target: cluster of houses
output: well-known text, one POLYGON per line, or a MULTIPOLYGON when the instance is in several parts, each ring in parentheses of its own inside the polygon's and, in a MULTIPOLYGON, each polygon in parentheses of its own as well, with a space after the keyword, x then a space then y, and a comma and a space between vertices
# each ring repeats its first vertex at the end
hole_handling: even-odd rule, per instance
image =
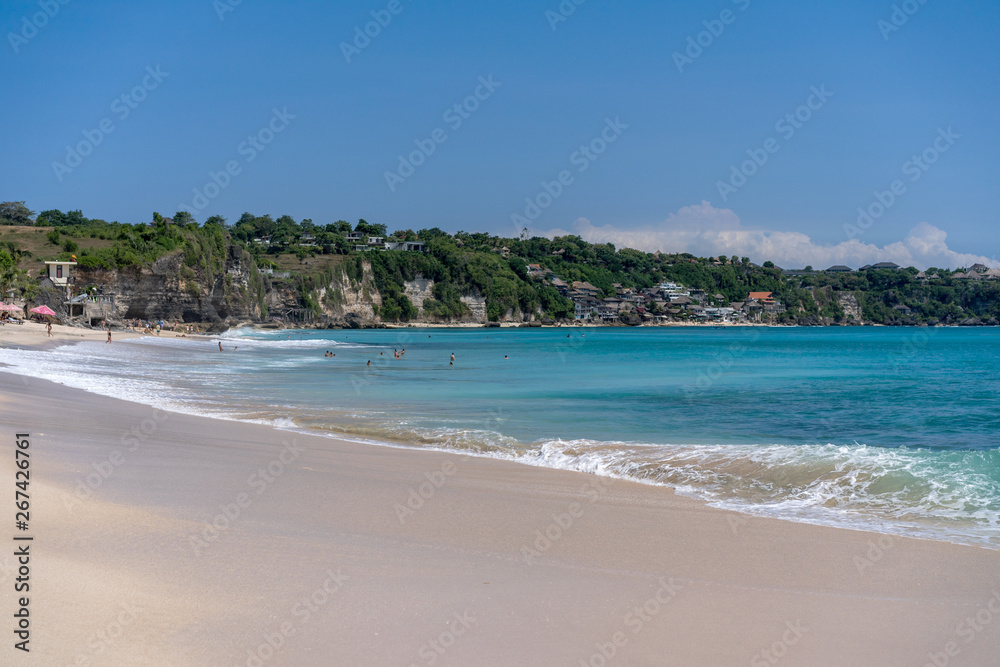
MULTIPOLYGON (((1000 280, 1000 269, 987 267, 979 263, 970 267, 967 272, 960 271, 950 276, 953 280, 1000 280)), ((935 274, 927 275, 921 271, 915 278, 925 280, 937 279, 941 277, 935 274)))
POLYGON ((600 298, 600 289, 588 282, 576 281, 569 283, 537 264, 530 264, 526 266, 529 278, 546 281, 574 303, 574 318, 579 321, 597 321, 610 324, 627 320, 653 322, 684 320, 711 323, 734 323, 760 321, 764 315, 784 312, 785 308, 770 292, 751 292, 743 302, 727 302, 722 294, 710 295, 703 290, 690 289, 673 282, 664 282, 657 286, 638 290, 614 284, 615 296, 600 298))
MULTIPOLYGON (((954 280, 1000 280, 1000 268, 990 268, 980 263, 976 263, 966 271, 959 271, 949 276, 954 280)), ((900 266, 892 262, 881 262, 876 264, 862 266, 857 272, 885 269, 900 270, 900 266)), ((824 273, 853 273, 855 269, 842 265, 835 265, 825 270, 824 273)), ((944 279, 936 273, 928 274, 921 270, 914 278, 918 280, 924 281, 944 279)), ((812 272, 807 270, 782 270, 787 275, 804 275, 812 272)))
MULTIPOLYGON (((378 251, 395 250, 411 252, 427 252, 426 243, 418 241, 404 241, 388 240, 383 237, 370 235, 364 232, 348 232, 345 236, 346 240, 351 246, 354 251, 378 251)), ((317 247, 316 237, 311 234, 302 234, 298 245, 304 247, 317 247)), ((270 245, 272 239, 268 238, 254 238, 254 244, 263 246, 270 245)))

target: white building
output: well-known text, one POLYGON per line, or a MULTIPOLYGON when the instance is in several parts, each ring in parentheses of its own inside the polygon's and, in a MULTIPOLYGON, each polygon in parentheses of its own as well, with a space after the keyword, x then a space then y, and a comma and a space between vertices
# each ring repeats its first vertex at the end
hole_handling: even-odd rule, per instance
POLYGON ((683 286, 672 282, 663 282, 658 287, 661 292, 670 300, 679 297, 689 297, 691 292, 683 286))
POLYGON ((50 262, 45 262, 46 268, 46 275, 52 282, 55 286, 65 286, 70 284, 71 271, 71 267, 77 265, 77 261, 54 261, 50 262))

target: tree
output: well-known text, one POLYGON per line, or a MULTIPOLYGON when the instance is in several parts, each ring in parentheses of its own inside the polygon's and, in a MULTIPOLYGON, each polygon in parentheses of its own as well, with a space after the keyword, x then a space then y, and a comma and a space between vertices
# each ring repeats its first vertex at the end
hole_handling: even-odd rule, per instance
POLYGON ((35 213, 26 207, 24 201, 16 202, 7 201, 0 203, 0 224, 5 225, 32 226, 35 222, 34 217, 35 213))
POLYGON ((187 211, 179 211, 174 214, 173 219, 176 225, 182 227, 191 224, 197 224, 197 222, 191 213, 187 211))
POLYGON ((52 226, 57 227, 65 224, 65 214, 57 209, 53 209, 44 211, 38 214, 37 219, 35 224, 38 226, 52 226))
POLYGON ((17 266, 17 262, 13 254, 5 248, 0 248, 0 295, 4 294, 12 285, 16 276, 17 266))
POLYGON ((328 225, 326 225, 326 231, 333 233, 343 234, 352 231, 351 224, 343 220, 340 220, 336 222, 328 225))
POLYGON ((360 219, 358 223, 355 227, 354 231, 361 232, 373 236, 385 237, 387 234, 387 229, 385 224, 375 224, 369 223, 363 219, 360 219))

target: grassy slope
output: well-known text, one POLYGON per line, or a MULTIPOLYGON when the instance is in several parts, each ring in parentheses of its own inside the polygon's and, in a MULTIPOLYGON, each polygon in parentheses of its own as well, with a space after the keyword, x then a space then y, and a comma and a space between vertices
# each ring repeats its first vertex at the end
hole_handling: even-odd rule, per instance
MULTIPOLYGON (((20 250, 31 252, 31 256, 22 258, 18 268, 30 271, 31 277, 36 277, 44 273, 44 261, 53 260, 62 250, 62 246, 49 243, 46 236, 53 228, 47 227, 0 226, 0 242, 14 242, 20 250)), ((97 239, 77 236, 70 237, 62 236, 62 242, 71 237, 82 249, 95 250, 112 246, 114 242, 110 240, 97 239)))

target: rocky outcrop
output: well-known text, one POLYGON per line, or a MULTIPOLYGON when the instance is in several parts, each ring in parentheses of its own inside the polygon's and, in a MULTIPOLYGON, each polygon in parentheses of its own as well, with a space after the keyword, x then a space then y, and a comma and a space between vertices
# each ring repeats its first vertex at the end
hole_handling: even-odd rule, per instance
POLYGON ((838 292, 837 297, 840 305, 844 312, 844 323, 850 323, 863 324, 863 320, 862 311, 855 294, 852 292, 838 292))
POLYGON ((470 313, 469 320, 480 323, 486 323, 488 319, 486 312, 486 298, 480 295, 460 296, 460 300, 466 305, 470 313))
POLYGON ((112 322, 131 319, 191 322, 204 323, 223 328, 245 321, 256 321, 262 319, 266 285, 249 253, 236 246, 229 246, 218 272, 209 275, 199 267, 186 266, 184 253, 175 253, 162 257, 151 265, 114 270, 92 269, 78 269, 77 283, 95 287, 106 295, 114 295, 114 311, 110 318, 112 322))
MULTIPOLYGON (((240 324, 340 326, 354 328, 384 326, 380 314, 383 300, 376 285, 371 263, 366 261, 356 265, 343 263, 325 271, 300 277, 271 278, 261 274, 250 253, 234 245, 228 245, 224 263, 216 257, 213 269, 205 267, 211 263, 202 258, 189 266, 182 251, 168 255, 147 266, 113 270, 77 269, 77 284, 114 296, 113 311, 107 319, 114 324, 133 319, 202 324, 219 331, 240 324)), ((404 292, 419 313, 410 323, 441 323, 441 319, 424 313, 425 302, 434 298, 434 281, 420 276, 404 284, 404 292)), ((469 310, 454 322, 485 324, 488 320, 485 296, 473 293, 459 297, 469 310)), ((64 293, 58 289, 42 290, 40 301, 49 304, 64 320, 68 317, 64 293)), ((516 310, 500 318, 504 322, 521 322, 541 318, 541 313, 526 315, 516 310)), ((78 323, 86 324, 88 317, 77 317, 78 323)))
POLYGON ((330 284, 320 288, 317 295, 321 306, 323 316, 338 321, 346 318, 374 321, 379 320, 379 310, 382 304, 381 296, 376 286, 371 264, 365 261, 362 266, 362 274, 358 280, 353 280, 342 268, 336 271, 330 284))
POLYGON ((423 312, 424 302, 429 299, 433 299, 433 289, 435 284, 435 280, 418 277, 413 280, 405 283, 405 294, 412 304, 421 312, 423 312))

